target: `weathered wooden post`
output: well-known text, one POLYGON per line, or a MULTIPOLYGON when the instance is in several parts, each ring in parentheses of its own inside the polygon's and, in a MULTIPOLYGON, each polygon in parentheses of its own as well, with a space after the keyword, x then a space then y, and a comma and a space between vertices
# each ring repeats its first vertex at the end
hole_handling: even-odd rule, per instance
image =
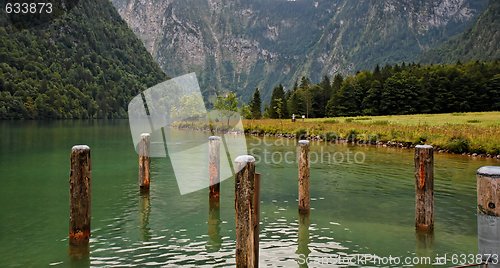
POLYGON ((77 145, 72 147, 70 165, 70 176, 69 181, 70 187, 70 214, 69 237, 69 241, 70 245, 83 245, 88 244, 91 231, 90 227, 91 223, 91 163, 90 148, 86 145, 77 145))
POLYGON ((415 153, 414 157, 415 167, 416 193, 416 205, 415 220, 416 230, 420 231, 431 232, 433 231, 434 223, 434 200, 433 191, 434 187, 433 154, 433 147, 429 145, 417 145, 415 148, 415 153))
POLYGON ((299 213, 309 213, 310 209, 310 201, 309 182, 310 178, 309 151, 309 140, 301 140, 297 143, 299 144, 298 171, 298 191, 299 213))
POLYGON ((498 255, 500 247, 500 166, 486 166, 478 169, 476 174, 477 184, 478 224, 478 245, 479 249, 478 253, 483 257, 483 261, 488 264, 488 267, 500 267, 500 256, 498 255), (489 259, 485 259, 489 256, 495 256, 489 259))
POLYGON ((255 219, 256 223, 254 226, 254 236, 255 254, 254 252, 255 257, 255 261, 258 265, 259 259, 259 235, 260 229, 259 231, 260 219, 260 184, 261 174, 259 173, 255 173, 254 190, 254 197, 255 219))
POLYGON ((206 247, 208 252, 214 252, 219 251, 222 243, 222 239, 220 233, 220 151, 221 137, 217 136, 210 136, 208 144, 208 162, 209 184, 209 207, 208 230, 209 239, 206 247))
POLYGON ((219 202, 220 198, 220 150, 221 138, 218 136, 210 136, 208 145, 209 147, 209 157, 208 161, 209 177, 209 200, 212 202, 219 202))
POLYGON ((142 133, 140 141, 138 146, 139 156, 139 184, 141 191, 145 192, 149 191, 150 185, 150 133, 142 133))
POLYGON ((257 221, 255 205, 255 157, 248 155, 244 155, 236 158, 235 161, 238 171, 235 175, 235 206, 236 214, 235 218, 236 230, 236 267, 258 267, 258 263, 255 255, 257 251, 255 248, 259 246, 255 244, 257 233, 255 233, 257 221))

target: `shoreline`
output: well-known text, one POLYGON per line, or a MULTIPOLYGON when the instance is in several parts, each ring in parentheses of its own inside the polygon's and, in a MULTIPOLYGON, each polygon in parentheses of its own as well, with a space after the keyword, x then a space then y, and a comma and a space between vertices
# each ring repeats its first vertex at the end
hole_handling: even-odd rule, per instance
POLYGON ((285 136, 297 137, 302 136, 314 139, 335 140, 342 142, 352 142, 353 139, 376 145, 388 147, 411 148, 416 145, 427 144, 432 145, 437 152, 499 159, 500 151, 500 112, 473 112, 469 113, 425 114, 373 116, 338 117, 330 118, 313 118, 293 121, 285 119, 243 119, 246 133, 262 135, 271 135, 276 137, 285 136))
MULTIPOLYGON (((358 146, 372 146, 390 148, 411 149, 418 145, 427 144, 433 146, 435 153, 445 153, 455 155, 459 155, 477 158, 487 158, 500 160, 500 154, 477 153, 473 152, 456 153, 437 145, 430 143, 420 143, 416 144, 412 142, 401 141, 393 140, 389 141, 379 140, 368 140, 356 138, 352 139, 340 138, 336 135, 334 139, 328 139, 327 134, 308 135, 307 133, 302 133, 301 139, 306 139, 312 141, 324 142, 328 144, 350 144, 358 146)), ((218 131, 217 134, 224 134, 241 135, 259 137, 267 137, 291 139, 298 139, 297 134, 288 132, 277 132, 275 133, 265 132, 261 129, 256 128, 252 128, 248 127, 244 127, 244 131, 218 131)), ((178 125, 171 127, 181 130, 192 130, 204 132, 211 132, 209 127, 199 127, 178 125)))
MULTIPOLYGON (((371 146, 388 148, 411 149, 418 145, 423 145, 421 144, 415 144, 410 142, 394 141, 378 141, 374 142, 361 139, 356 139, 353 141, 346 139, 337 139, 333 141, 329 141, 324 139, 319 135, 313 136, 307 136, 303 138, 312 141, 316 141, 323 142, 329 144, 349 144, 359 146, 371 146)), ((448 154, 465 156, 477 158, 486 158, 495 159, 500 161, 500 155, 485 154, 481 154, 469 152, 465 153, 455 153, 448 150, 432 144, 427 144, 433 146, 434 152, 439 153, 444 153, 448 154)), ((276 133, 278 134, 264 133, 265 134, 256 133, 256 131, 248 132, 245 129, 245 135, 257 137, 267 137, 293 139, 297 139, 296 134, 290 133, 276 133)))

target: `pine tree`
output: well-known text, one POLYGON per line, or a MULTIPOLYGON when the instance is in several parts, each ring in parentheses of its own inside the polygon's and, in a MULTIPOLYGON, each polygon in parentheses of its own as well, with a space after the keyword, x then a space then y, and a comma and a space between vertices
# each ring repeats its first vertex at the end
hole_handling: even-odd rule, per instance
POLYGON ((251 117, 254 119, 259 119, 262 117, 261 106, 261 101, 260 92, 258 88, 256 88, 254 93, 252 101, 250 103, 251 117))
POLYGON ((332 83, 331 90, 332 88, 331 97, 331 98, 335 96, 340 89, 342 85, 344 79, 342 75, 340 74, 336 74, 332 83))
POLYGON ((326 114, 326 106, 328 101, 331 97, 332 93, 332 89, 331 82, 328 76, 325 75, 320 83, 320 87, 321 93, 319 98, 317 98, 317 102, 316 104, 318 109, 315 114, 318 117, 324 117, 326 114))
POLYGON ((308 78, 304 76, 301 78, 300 87, 300 88, 305 89, 307 89, 310 85, 311 82, 310 82, 309 78, 308 78))
POLYGON ((284 100, 285 98, 285 94, 283 86, 281 84, 276 87, 273 90, 271 98, 270 107, 271 108, 269 114, 270 118, 279 118, 281 113, 281 116, 288 116, 287 113, 286 105, 281 105, 280 108, 280 113, 278 113, 274 107, 278 106, 277 105, 278 99, 284 100))

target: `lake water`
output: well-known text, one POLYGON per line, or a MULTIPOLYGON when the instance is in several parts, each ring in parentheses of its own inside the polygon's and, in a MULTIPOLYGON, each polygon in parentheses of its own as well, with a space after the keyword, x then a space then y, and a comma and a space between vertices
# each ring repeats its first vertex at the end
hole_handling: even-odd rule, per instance
MULTIPOLYGON (((0 169, 1 173, 0 202, 0 267, 53 266, 67 267, 156 266, 181 266, 234 267, 234 179, 222 181, 219 220, 209 221, 208 189, 181 196, 168 158, 156 158, 152 160, 152 181, 150 195, 139 195, 137 183, 137 159, 126 120, 104 121, 0 122, 0 169), (68 186, 70 148, 76 144, 88 144, 92 150, 92 233, 89 258, 70 258, 68 251, 69 193, 68 186)), ((310 267, 321 267, 320 262, 332 261, 337 256, 357 256, 354 254, 374 254, 381 257, 395 256, 410 257, 477 253, 476 183, 475 172, 480 166, 499 165, 500 161, 491 159, 478 159, 445 154, 435 154, 435 231, 433 237, 417 237, 414 230, 414 183, 412 150, 340 145, 312 144, 311 151, 321 158, 311 165, 311 212, 309 218, 300 221, 297 209, 297 168, 294 161, 279 161, 279 157, 295 151, 295 141, 247 137, 248 148, 257 156, 257 172, 262 173, 261 190, 260 263, 262 267, 301 267, 308 256, 310 267), (345 157, 349 152, 357 161, 340 161, 341 154, 345 157), (329 163, 327 156, 337 155, 329 163)))

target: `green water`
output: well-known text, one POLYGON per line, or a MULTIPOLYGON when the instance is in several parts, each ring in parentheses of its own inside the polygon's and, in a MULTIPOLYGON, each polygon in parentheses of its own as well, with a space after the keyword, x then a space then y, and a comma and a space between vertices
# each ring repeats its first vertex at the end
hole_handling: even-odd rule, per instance
MULTIPOLYGON (((168 158, 153 158, 151 191, 149 196, 140 196, 137 184, 137 156, 133 148, 127 121, 108 121, 0 122, 0 172, 1 176, 0 201, 0 267, 53 266, 205 266, 234 266, 234 184, 232 178, 221 183, 221 201, 219 219, 209 221, 208 189, 181 196, 168 158), (70 257, 68 250, 69 197, 68 192, 69 158, 70 148, 76 144, 88 144, 92 150, 92 234, 89 256, 79 259, 70 257)), ((295 150, 295 141, 247 137, 248 149, 257 156, 257 171, 262 173, 261 192, 260 266, 285 267, 297 267, 305 255, 312 261, 340 255, 373 254, 380 256, 432 256, 448 254, 477 253, 477 235, 475 170, 483 165, 500 165, 498 160, 439 154, 435 154, 435 236, 424 241, 414 234, 414 184, 412 151, 383 148, 339 145, 312 144, 310 151, 325 158, 311 165, 311 212, 306 224, 299 222, 297 210, 297 170, 296 163, 280 161, 278 156, 295 150), (356 153, 361 163, 339 161, 340 154, 347 155, 349 149, 352 155, 356 153), (327 156, 336 154, 337 158, 329 163, 327 156)), ((311 263, 310 267, 322 266, 317 263, 311 263)))

